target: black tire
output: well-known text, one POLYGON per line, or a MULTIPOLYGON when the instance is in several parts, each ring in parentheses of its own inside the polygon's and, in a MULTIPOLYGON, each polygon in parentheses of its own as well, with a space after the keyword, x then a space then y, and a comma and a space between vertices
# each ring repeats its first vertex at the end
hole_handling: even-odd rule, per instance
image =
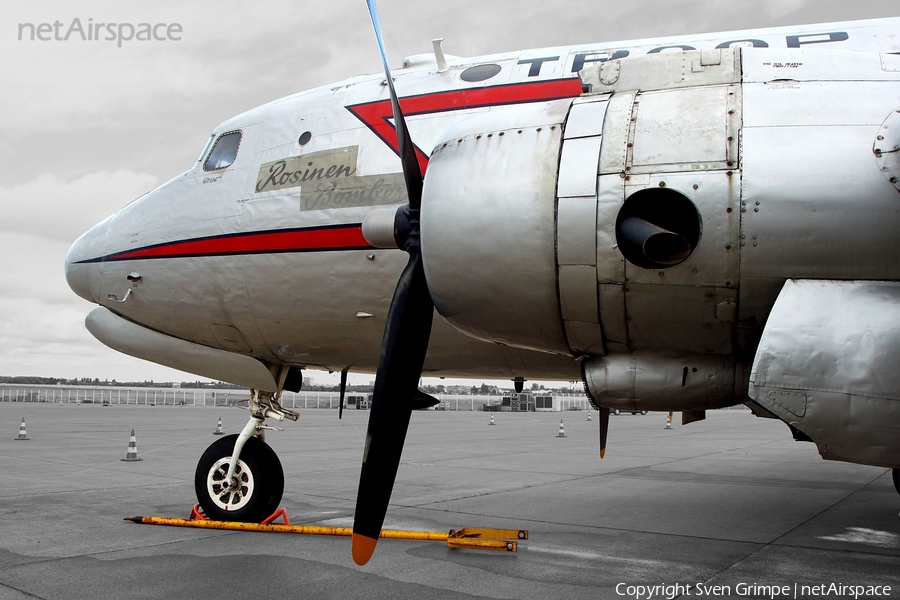
POLYGON ((900 468, 892 468, 892 477, 895 488, 900 495, 900 468))
POLYGON ((212 520, 259 523, 277 510, 282 497, 284 486, 284 473, 279 459, 271 447, 257 437, 250 438, 243 447, 239 460, 239 468, 234 475, 242 479, 242 489, 236 493, 224 493, 216 495, 222 486, 216 484, 222 481, 227 473, 237 434, 231 434, 220 439, 209 446, 198 462, 194 480, 197 499, 206 516, 212 520))
POLYGON ((618 415, 620 414, 620 410, 618 409, 614 409, 613 412, 614 415, 618 415))

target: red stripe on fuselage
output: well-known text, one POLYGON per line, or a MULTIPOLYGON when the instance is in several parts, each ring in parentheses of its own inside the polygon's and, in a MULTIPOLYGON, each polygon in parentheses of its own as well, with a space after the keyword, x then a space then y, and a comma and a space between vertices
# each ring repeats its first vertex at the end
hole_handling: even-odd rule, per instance
POLYGON ((153 259, 279 253, 354 250, 373 248, 363 237, 361 224, 345 225, 243 233, 175 241, 112 254, 104 257, 82 262, 98 262, 153 259))
MULTIPOLYGON (((578 96, 583 93, 580 79, 576 78, 561 79, 507 84, 493 86, 454 90, 399 98, 401 108, 405 117, 484 107, 554 100, 578 96)), ((386 99, 346 107, 392 149, 399 154, 395 127, 391 120, 393 116, 390 99, 386 99)), ((422 173, 426 172, 429 157, 417 147, 416 151, 422 173)))

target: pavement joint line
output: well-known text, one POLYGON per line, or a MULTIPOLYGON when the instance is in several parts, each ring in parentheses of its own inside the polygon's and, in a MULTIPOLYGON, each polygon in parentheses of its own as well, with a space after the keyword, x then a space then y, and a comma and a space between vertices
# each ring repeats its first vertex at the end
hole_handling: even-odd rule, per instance
POLYGON ((23 595, 24 596, 30 598, 34 598, 40 600, 48 600, 45 598, 20 589, 6 583, 0 581, 0 587, 12 590, 23 595))
MULTIPOLYGON (((721 569, 713 575, 705 579, 703 583, 707 585, 714 579, 723 575, 727 572, 737 567, 768 546, 768 544, 763 544, 758 547, 753 549, 743 556, 737 559, 727 566, 721 569)), ((675 597, 680 599, 684 595, 680 595, 675 597)))
MULTIPOLYGON (((6 568, 13 568, 23 566, 29 566, 45 564, 87 557, 92 558, 99 557, 104 555, 135 551, 141 551, 150 549, 161 548, 168 546, 229 536, 247 532, 236 531, 205 529, 202 534, 194 538, 168 541, 152 544, 146 544, 139 546, 92 552, 55 557, 27 557, 31 559, 6 568)), ((0 585, 4 585, 1 581, 0 585)))
MULTIPOLYGON (((801 489, 825 489, 836 490, 837 488, 826 486, 820 482, 812 481, 802 481, 786 479, 768 479, 760 477, 753 477, 735 478, 731 476, 714 474, 710 475, 676 471, 663 471, 659 473, 669 473, 675 475, 684 475, 685 477, 676 481, 665 477, 642 476, 638 474, 631 475, 628 471, 639 471, 646 470, 646 468, 636 468, 608 474, 629 479, 636 479, 648 481, 671 481, 678 483, 714 485, 725 485, 748 486, 756 488, 782 488, 787 487, 801 489)), ((849 483, 843 487, 856 489, 855 484, 849 483)))
MULTIPOLYGON (((0 500, 13 500, 29 498, 49 496, 63 494, 78 494, 90 492, 101 492, 125 490, 129 490, 146 487, 146 481, 145 483, 128 486, 93 488, 57 490, 51 490, 20 495, 0 496, 0 500)), ((167 487, 182 486, 191 482, 187 479, 183 480, 164 483, 152 484, 155 487, 167 487)))
MULTIPOLYGON (((540 519, 534 519, 497 515, 490 515, 483 513, 476 513, 424 507, 405 507, 415 510, 423 510, 456 514, 500 520, 512 520, 525 523, 532 523, 551 526, 563 526, 581 529, 588 529, 600 531, 610 531, 639 534, 673 537, 673 538, 735 543, 762 546, 768 543, 767 542, 686 534, 637 529, 629 529, 610 526, 592 525, 587 525, 562 521, 551 521, 540 519)), ((529 535, 533 539, 535 534, 540 535, 539 531, 529 535)))
MULTIPOLYGON (((624 467, 621 469, 601 473, 579 474, 568 475, 550 472, 538 474, 552 474, 563 475, 564 479, 557 480, 550 482, 539 483, 502 490, 469 496, 462 497, 461 499, 477 497, 494 493, 503 493, 516 490, 525 490, 548 485, 557 485, 561 483, 573 482, 593 478, 615 476, 624 474, 638 469, 634 467, 624 467)), ((481 467, 476 470, 483 471, 488 470, 501 472, 522 473, 534 473, 536 471, 520 469, 513 469, 487 468, 481 467)), ((642 468, 656 467, 675 464, 687 459, 677 458, 676 459, 664 460, 642 468)), ((472 470, 475 468, 467 467, 457 467, 455 468, 472 470)), ((733 482, 723 482, 723 485, 733 485, 733 482)), ((757 483, 748 483, 743 485, 757 485, 757 483)), ((647 477, 650 480, 655 479, 647 477)))
MULTIPOLYGON (((58 476, 57 479, 63 479, 83 474, 91 471, 95 471, 107 466, 107 471, 111 473, 117 473, 138 474, 134 471, 127 470, 125 466, 119 466, 120 461, 116 462, 104 463, 98 466, 84 469, 75 473, 65 473, 58 476)), ((160 474, 156 473, 141 473, 149 477, 171 479, 175 481, 188 481, 192 477, 184 478, 180 478, 173 475, 160 474)), ((51 464, 64 467, 70 467, 76 465, 68 465, 65 463, 50 461, 43 464, 51 464)))
MULTIPOLYGON (((786 548, 790 548, 840 554, 845 554, 848 550, 836 548, 823 548, 811 545, 804 545, 793 543, 783 543, 779 542, 780 539, 803 525, 802 524, 769 542, 759 543, 759 547, 754 549, 744 556, 736 560, 730 565, 722 569, 715 574, 704 581, 705 584, 718 577, 737 567, 755 555, 771 547, 786 548)), ((852 554, 873 557, 895 557, 896 554, 877 552, 864 549, 854 549, 852 554)), ((823 511, 814 516, 820 516, 824 511, 823 511)))
MULTIPOLYGON (((603 531, 611 531, 662 536, 684 539, 693 539, 707 541, 718 541, 760 546, 741 560, 745 559, 753 554, 770 546, 804 549, 835 553, 847 553, 846 549, 832 548, 822 548, 818 546, 789 543, 779 543, 778 541, 783 535, 768 542, 675 533, 635 529, 620 528, 611 526, 587 525, 562 521, 553 521, 477 513, 425 507, 404 507, 413 510, 421 510, 456 514, 502 520, 512 520, 551 526, 562 526, 603 531)), ((896 554, 877 552, 862 549, 856 550, 852 553, 870 555, 874 557, 897 556, 896 554)))
MULTIPOLYGON (((882 472, 871 479, 866 483, 860 485, 851 490, 844 495, 804 521, 772 540, 769 544, 775 544, 781 539, 806 525, 815 518, 836 507, 864 489, 872 484, 876 480, 883 476, 886 473, 882 472)), ((782 546, 787 546, 790 544, 778 544, 782 546)), ((885 470, 889 472, 890 468, 885 470)))

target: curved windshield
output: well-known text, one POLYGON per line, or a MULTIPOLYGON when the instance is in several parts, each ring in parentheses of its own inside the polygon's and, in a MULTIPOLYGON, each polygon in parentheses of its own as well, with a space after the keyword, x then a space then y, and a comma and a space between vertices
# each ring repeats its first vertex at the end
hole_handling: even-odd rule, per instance
POLYGON ((203 167, 207 171, 222 169, 231 165, 235 160, 241 140, 241 131, 234 131, 223 134, 219 136, 203 167))

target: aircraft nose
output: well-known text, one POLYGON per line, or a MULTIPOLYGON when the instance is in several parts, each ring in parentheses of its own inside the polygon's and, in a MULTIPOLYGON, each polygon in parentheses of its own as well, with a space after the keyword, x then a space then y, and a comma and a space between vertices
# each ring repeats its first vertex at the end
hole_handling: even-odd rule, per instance
POLYGON ((83 235, 72 244, 65 258, 65 274, 68 285, 76 294, 90 302, 99 303, 100 289, 100 262, 90 262, 94 258, 91 253, 92 244, 98 233, 93 229, 83 235))

